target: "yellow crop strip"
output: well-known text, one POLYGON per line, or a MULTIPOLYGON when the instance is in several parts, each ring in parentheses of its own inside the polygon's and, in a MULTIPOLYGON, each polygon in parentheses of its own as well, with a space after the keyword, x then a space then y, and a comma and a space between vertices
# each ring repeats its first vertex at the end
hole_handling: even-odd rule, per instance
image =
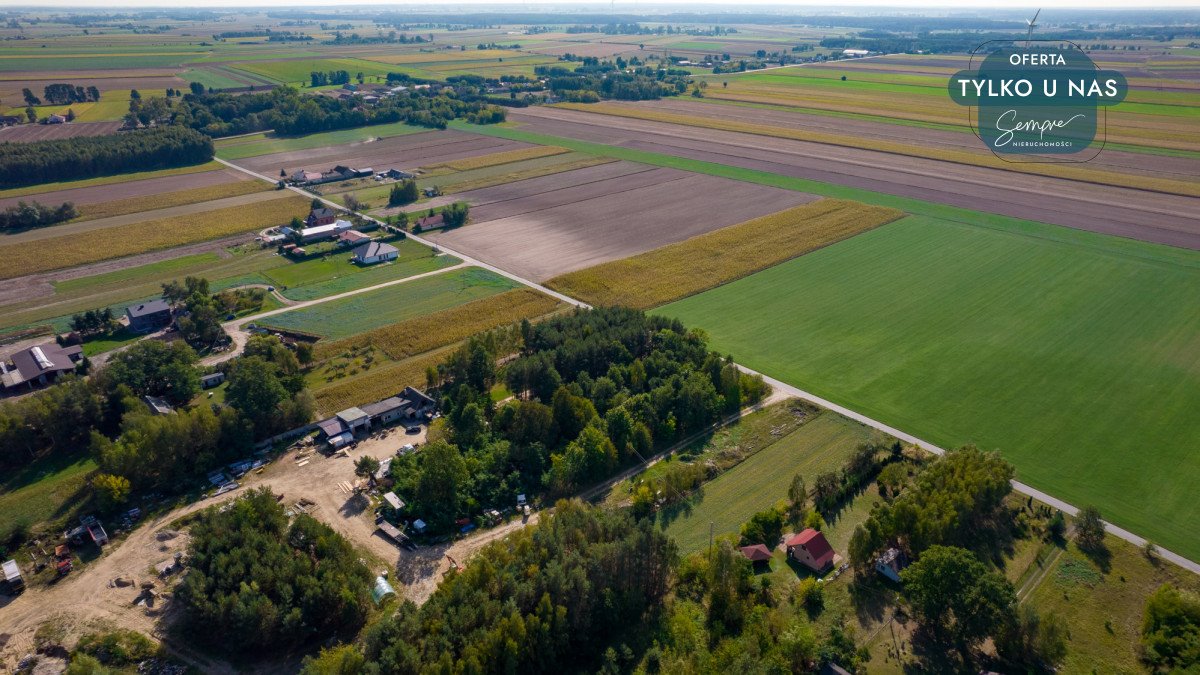
POLYGON ((570 152, 568 149, 556 146, 536 146, 532 147, 494 153, 455 160, 427 166, 426 169, 435 170, 441 168, 450 169, 456 171, 465 171, 484 168, 527 160, 563 154, 570 152))
POLYGON ((622 305, 643 309, 651 308, 719 286, 892 221, 904 215, 901 211, 843 200, 825 199, 741 223, 628 258, 603 264, 557 277, 545 283, 552 289, 599 306, 622 305))

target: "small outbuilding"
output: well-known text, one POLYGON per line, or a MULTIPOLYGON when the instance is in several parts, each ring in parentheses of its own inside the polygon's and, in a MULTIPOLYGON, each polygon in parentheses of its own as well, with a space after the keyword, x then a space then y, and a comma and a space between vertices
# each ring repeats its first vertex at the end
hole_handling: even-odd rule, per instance
POLYGON ((174 412, 173 408, 164 398, 147 395, 142 398, 152 413, 158 415, 166 415, 174 412))
POLYGON ((398 497, 395 493, 388 492, 383 495, 384 501, 388 507, 397 512, 401 510, 406 506, 405 502, 398 497))
POLYGON ((225 381, 225 374, 219 371, 201 376, 200 381, 203 389, 208 389, 216 387, 225 381))
POLYGON ((336 413, 336 418, 342 422, 345 426, 346 430, 353 434, 360 430, 366 429, 369 425, 370 420, 370 416, 360 408, 356 407, 352 407, 336 413))
POLYGON ((875 560, 875 568, 878 573, 896 583, 901 583, 900 573, 907 565, 907 559, 902 550, 893 547, 888 549, 875 560))
POLYGON ((803 531, 788 538, 785 543, 788 556, 798 562, 804 565, 815 572, 822 572, 829 568, 833 565, 836 554, 822 533, 809 527, 803 531))
POLYGON ((765 544, 756 544, 747 546, 740 548, 742 555, 755 564, 769 563, 772 557, 770 549, 765 544))

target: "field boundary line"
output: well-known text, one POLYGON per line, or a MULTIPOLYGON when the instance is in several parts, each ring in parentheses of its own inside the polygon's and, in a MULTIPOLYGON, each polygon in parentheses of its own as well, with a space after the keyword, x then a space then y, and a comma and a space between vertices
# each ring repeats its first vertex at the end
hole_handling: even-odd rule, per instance
MULTIPOLYGON (((740 364, 736 364, 741 371, 753 375, 758 375, 775 389, 826 408, 867 426, 874 428, 939 456, 946 453, 945 449, 862 414, 740 364)), ((584 309, 591 309, 588 304, 507 271, 452 250, 410 233, 409 238, 459 258, 468 264, 484 268, 572 305, 584 309)), ((1014 490, 1026 496, 1030 496, 1071 516, 1077 515, 1079 511, 1077 507, 1014 479, 1011 483, 1014 490)), ((1195 574, 1200 575, 1200 564, 1175 552, 1159 547, 1158 552, 1161 557, 1195 574)), ((1115 536, 1139 547, 1144 546, 1147 540, 1121 527, 1105 521, 1105 529, 1115 536)), ((346 207, 293 186, 287 186, 291 190, 302 195, 316 198, 328 206, 340 212, 346 212, 346 207)), ((215 157, 217 162, 274 184, 279 181, 215 157)), ((357 214, 380 225, 385 224, 370 216, 357 214)), ((231 350, 224 358, 231 358, 235 350, 231 350)), ((358 290, 364 293, 379 286, 358 290)), ((246 317, 247 322, 255 317, 246 317)))

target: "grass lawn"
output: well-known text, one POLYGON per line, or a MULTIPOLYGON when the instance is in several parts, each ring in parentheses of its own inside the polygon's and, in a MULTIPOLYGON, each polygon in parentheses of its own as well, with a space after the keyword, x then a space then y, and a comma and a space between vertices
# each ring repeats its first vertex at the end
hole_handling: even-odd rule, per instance
POLYGON ((423 127, 412 126, 401 122, 396 122, 341 130, 318 133, 295 137, 277 136, 273 133, 261 133, 239 138, 216 141, 217 156, 225 160, 233 160, 273 153, 345 144, 375 138, 382 138, 431 131, 423 127))
POLYGON ((323 257, 273 268, 262 273, 288 298, 302 301, 339 293, 454 265, 461 261, 447 255, 435 256, 430 248, 410 240, 399 241, 389 241, 401 252, 396 261, 369 266, 360 266, 348 261, 352 252, 348 249, 340 249, 323 257))
POLYGON ((124 327, 110 335, 86 340, 83 345, 83 353, 89 357, 129 344, 144 336, 144 334, 131 331, 127 327, 124 327))
POLYGON ((4 480, 0 487, 0 534, 8 533, 14 525, 23 524, 34 527, 51 520, 65 520, 74 515, 88 501, 84 493, 88 480, 97 467, 96 463, 85 454, 71 458, 49 457, 35 461, 4 480))
POLYGON ((1200 477, 1200 461, 1187 441, 1200 435, 1200 313, 1195 312, 1195 290, 1200 287, 1200 253, 1099 236, 1055 240, 1062 228, 994 229, 925 217, 909 217, 713 290, 668 305, 657 311, 708 331, 714 350, 732 354, 742 363, 948 448, 967 443, 1001 450, 1016 466, 1019 479, 1078 505, 1098 504, 1107 518, 1191 558, 1200 557, 1200 541, 1188 534, 1200 528, 1192 487, 1200 477))
POLYGON ((382 289, 279 314, 260 321, 261 325, 312 333, 331 339, 340 339, 389 324, 456 306, 477 299, 516 288, 517 283, 489 271, 478 268, 465 268, 382 289))
POLYGON ((684 503, 660 512, 659 519, 668 535, 674 538, 683 554, 701 549, 707 545, 711 522, 714 535, 736 533, 750 516, 786 498, 792 477, 797 473, 802 473, 810 486, 818 473, 839 468, 858 444, 868 438, 871 433, 865 427, 831 412, 825 412, 703 486, 699 492, 684 503))

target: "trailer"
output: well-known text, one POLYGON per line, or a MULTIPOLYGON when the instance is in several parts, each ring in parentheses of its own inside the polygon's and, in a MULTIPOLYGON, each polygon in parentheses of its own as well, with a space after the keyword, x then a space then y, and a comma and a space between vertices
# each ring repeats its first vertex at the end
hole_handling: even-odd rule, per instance
POLYGON ((10 591, 14 593, 18 592, 24 589, 24 582, 18 565, 15 560, 8 560, 3 563, 2 567, 5 581, 10 591))

